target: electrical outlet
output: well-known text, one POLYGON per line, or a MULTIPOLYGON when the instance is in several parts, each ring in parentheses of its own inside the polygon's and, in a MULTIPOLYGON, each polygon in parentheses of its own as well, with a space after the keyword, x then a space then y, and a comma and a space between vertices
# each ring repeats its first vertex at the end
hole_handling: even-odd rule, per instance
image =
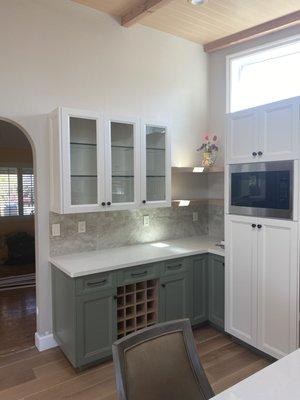
POLYGON ((149 215, 145 215, 143 218, 143 226, 145 227, 149 227, 150 223, 150 219, 149 215))
POLYGON ((53 237, 58 236, 60 236, 60 224, 52 224, 52 235, 53 237))
POLYGON ((193 212, 193 222, 194 222, 198 221, 198 212, 193 212))
POLYGON ((85 233, 86 231, 86 221, 79 221, 78 224, 78 233, 85 233))

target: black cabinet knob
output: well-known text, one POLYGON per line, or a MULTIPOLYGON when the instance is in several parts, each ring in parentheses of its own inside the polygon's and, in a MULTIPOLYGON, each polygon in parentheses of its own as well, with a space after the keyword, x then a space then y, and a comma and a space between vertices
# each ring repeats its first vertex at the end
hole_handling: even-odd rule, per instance
POLYGON ((164 284, 160 285, 164 288, 167 286, 164 284))
POLYGON ((258 224, 257 227, 259 229, 263 228, 262 227, 262 225, 258 224))
POLYGON ((113 296, 114 300, 117 300, 118 296, 116 295, 113 296))
POLYGON ((143 200, 142 203, 145 204, 146 204, 146 200, 143 200))
POLYGON ((104 206, 107 204, 104 202, 101 203, 103 207, 104 206))
POLYGON ((253 223, 251 226, 253 227, 251 228, 256 228, 256 224, 253 223))
POLYGON ((110 206, 111 204, 110 200, 109 202, 108 200, 107 205, 110 206))
POLYGON ((257 155, 258 153, 258 156, 262 156, 263 154, 263 152, 262 151, 258 151, 257 155))
POLYGON ((257 156, 257 152, 252 152, 252 156, 255 157, 257 156))

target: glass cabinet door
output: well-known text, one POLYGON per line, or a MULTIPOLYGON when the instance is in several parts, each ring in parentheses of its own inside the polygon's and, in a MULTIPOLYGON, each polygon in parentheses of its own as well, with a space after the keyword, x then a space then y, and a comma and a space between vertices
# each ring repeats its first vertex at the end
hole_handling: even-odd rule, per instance
POLYGON ((161 126, 149 124, 144 124, 144 131, 145 136, 144 140, 145 152, 144 191, 144 195, 142 200, 144 204, 164 205, 168 202, 170 202, 170 171, 169 148, 167 134, 167 126, 161 126))
POLYGON ((101 137, 99 132, 100 122, 100 118, 97 113, 89 112, 82 113, 77 110, 64 109, 62 117, 63 128, 67 130, 68 135, 63 135, 66 141, 64 147, 69 152, 69 162, 66 163, 64 172, 66 185, 69 188, 65 195, 66 208, 71 212, 81 212, 98 211, 104 196, 104 186, 103 182, 104 176, 103 144, 99 142, 101 137))
POLYGON ((110 174, 108 181, 107 193, 109 193, 107 205, 113 208, 118 209, 130 208, 130 205, 135 205, 136 201, 137 182, 138 176, 135 166, 136 164, 137 150, 136 141, 137 143, 136 122, 127 121, 125 122, 109 120, 108 125, 108 142, 110 147, 109 151, 110 155, 108 159, 108 170, 110 174))

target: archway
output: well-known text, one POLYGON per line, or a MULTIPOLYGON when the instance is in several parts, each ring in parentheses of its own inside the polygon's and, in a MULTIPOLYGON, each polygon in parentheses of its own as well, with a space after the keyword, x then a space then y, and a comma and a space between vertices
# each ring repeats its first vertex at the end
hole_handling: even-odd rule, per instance
POLYGON ((35 157, 34 146, 30 137, 24 129, 14 122, 0 117, 0 319, 2 335, 2 340, 0 346, 0 355, 34 346, 34 336, 36 329, 36 296, 35 285, 36 281, 35 246, 36 181, 34 171, 35 157))

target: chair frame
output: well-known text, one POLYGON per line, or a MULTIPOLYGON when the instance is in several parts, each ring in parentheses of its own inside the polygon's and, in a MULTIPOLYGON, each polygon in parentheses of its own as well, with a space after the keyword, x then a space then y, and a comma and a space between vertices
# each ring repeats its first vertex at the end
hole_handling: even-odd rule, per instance
POLYGON ((113 357, 115 368, 117 391, 119 400, 128 400, 126 391, 125 370, 125 352, 129 349, 146 341, 165 335, 177 332, 182 332, 188 358, 196 380, 201 391, 206 399, 210 399, 215 395, 210 385, 200 362, 191 327, 189 319, 182 319, 158 324, 142 329, 127 336, 115 342, 112 347, 113 357))

